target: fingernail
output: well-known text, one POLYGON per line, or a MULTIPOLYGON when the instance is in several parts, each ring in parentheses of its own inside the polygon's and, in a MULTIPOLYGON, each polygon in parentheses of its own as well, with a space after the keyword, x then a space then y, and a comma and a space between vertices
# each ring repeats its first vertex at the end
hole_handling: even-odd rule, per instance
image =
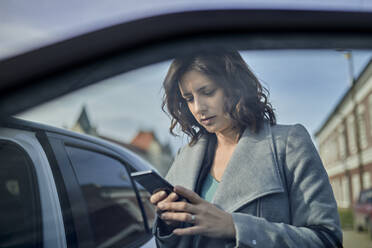
POLYGON ((163 203, 159 203, 158 207, 161 208, 162 208, 166 205, 163 203))

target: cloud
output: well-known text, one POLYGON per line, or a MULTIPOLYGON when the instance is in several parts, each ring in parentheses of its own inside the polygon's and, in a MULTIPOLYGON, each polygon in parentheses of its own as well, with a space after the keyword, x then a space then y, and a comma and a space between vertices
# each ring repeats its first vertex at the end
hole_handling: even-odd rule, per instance
POLYGON ((33 27, 28 26, 24 24, 18 24, 0 23, 0 59, 15 55, 24 52, 41 46, 51 41, 52 37, 47 31, 33 27))

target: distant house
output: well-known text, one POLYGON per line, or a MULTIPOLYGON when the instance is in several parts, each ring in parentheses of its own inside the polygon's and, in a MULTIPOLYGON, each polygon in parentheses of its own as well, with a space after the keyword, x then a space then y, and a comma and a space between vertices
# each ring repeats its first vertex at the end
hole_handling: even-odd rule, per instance
POLYGON ((372 59, 358 77, 352 86, 343 97, 315 135, 319 148, 320 154, 330 179, 338 205, 342 207, 348 208, 357 198, 361 189, 371 187, 372 162, 372 59))
POLYGON ((169 144, 163 145, 160 143, 153 131, 140 131, 132 140, 130 143, 133 146, 141 150, 141 154, 157 168, 162 175, 165 175, 169 168, 173 159, 171 149, 169 144))
POLYGON ((94 136, 98 136, 98 134, 96 128, 91 123, 88 116, 86 106, 84 105, 78 118, 72 127, 71 130, 77 132, 88 134, 94 136))
POLYGON ((156 137, 155 133, 152 131, 139 131, 137 135, 134 137, 130 143, 128 143, 109 137, 103 135, 98 133, 96 128, 91 122, 88 115, 86 106, 83 106, 80 114, 75 123, 72 127, 71 130, 78 132, 87 134, 101 138, 131 150, 139 155, 148 161, 158 170, 160 174, 165 175, 169 168, 173 159, 172 153, 169 144, 163 145, 156 137))

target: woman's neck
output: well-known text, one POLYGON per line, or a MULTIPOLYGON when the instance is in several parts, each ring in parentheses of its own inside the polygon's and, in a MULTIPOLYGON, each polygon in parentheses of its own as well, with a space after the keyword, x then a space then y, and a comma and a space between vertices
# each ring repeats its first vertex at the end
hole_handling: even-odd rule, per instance
POLYGON ((217 141, 218 146, 222 146, 226 147, 231 146, 235 146, 238 142, 240 134, 236 129, 232 129, 228 131, 223 133, 216 133, 217 141))

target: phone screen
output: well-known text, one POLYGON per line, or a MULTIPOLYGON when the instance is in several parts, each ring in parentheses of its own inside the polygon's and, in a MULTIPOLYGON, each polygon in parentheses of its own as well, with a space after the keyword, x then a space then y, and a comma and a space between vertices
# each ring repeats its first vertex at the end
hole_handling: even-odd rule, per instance
POLYGON ((155 193, 160 190, 165 190, 168 194, 173 191, 173 186, 163 178, 155 172, 153 171, 145 171, 143 172, 139 172, 131 173, 132 178, 136 180, 139 183, 151 194, 155 193))

